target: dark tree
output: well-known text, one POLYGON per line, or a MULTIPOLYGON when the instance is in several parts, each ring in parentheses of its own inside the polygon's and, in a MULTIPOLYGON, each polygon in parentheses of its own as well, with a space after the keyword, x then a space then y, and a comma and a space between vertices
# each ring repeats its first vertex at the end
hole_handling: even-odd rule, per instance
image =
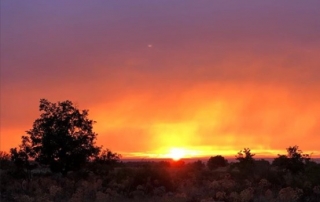
POLYGON ((197 161, 191 163, 191 167, 195 170, 202 170, 205 166, 205 165, 201 160, 197 160, 197 161))
POLYGON ((245 174, 249 174, 253 172, 254 170, 254 163, 255 161, 253 157, 256 154, 252 154, 250 149, 249 148, 245 148, 242 150, 240 150, 236 156, 236 160, 238 160, 238 168, 241 169, 239 170, 245 174))
POLYGON ((196 174, 200 172, 199 171, 203 170, 204 167, 205 169, 205 163, 200 160, 199 160, 185 164, 184 169, 181 170, 185 170, 188 173, 194 173, 196 175, 198 175, 196 174))
POLYGON ((88 110, 83 110, 81 111, 75 107, 71 101, 65 101, 56 103, 52 103, 44 99, 40 99, 40 118, 36 119, 31 130, 26 131, 27 135, 22 137, 23 141, 19 151, 12 149, 12 154, 17 156, 20 153, 25 154, 41 164, 45 165, 49 165, 53 172, 60 172, 65 175, 68 171, 80 169, 91 157, 97 156, 101 148, 95 146, 95 141, 97 134, 93 132, 93 120, 88 119, 88 110))
POLYGON ((256 154, 252 154, 250 149, 249 148, 245 148, 242 150, 240 150, 236 156, 236 158, 240 163, 243 162, 250 162, 254 161, 253 156, 256 154))
POLYGON ((254 161, 254 174, 258 175, 256 176, 261 176, 263 178, 268 178, 271 174, 270 166, 270 162, 266 160, 263 159, 259 159, 254 161))
POLYGON ((287 155, 278 155, 278 157, 274 159, 273 163, 271 164, 274 166, 276 166, 283 171, 289 171, 294 174, 298 173, 303 171, 305 167, 305 164, 309 163, 310 159, 310 155, 308 154, 303 154, 303 153, 300 149, 299 151, 299 147, 295 145, 291 147, 291 146, 286 149, 287 151, 287 155))
POLYGON ((121 156, 120 154, 116 153, 114 153, 108 149, 104 149, 106 150, 102 150, 99 154, 99 155, 96 156, 94 160, 96 163, 112 165, 116 163, 120 160, 121 156))
POLYGON ((10 154, 6 153, 8 152, 0 151, 0 169, 4 170, 9 168, 10 166, 10 154))
POLYGON ((288 161, 289 161, 288 157, 286 155, 282 155, 278 154, 278 157, 273 160, 272 165, 278 167, 280 170, 285 171, 287 170, 288 161))
POLYGON ((228 162, 225 158, 220 155, 216 155, 218 156, 210 157, 207 163, 208 168, 212 170, 215 169, 220 168, 218 167, 223 167, 227 166, 228 162))
POLYGON ((91 171, 99 175, 108 175, 109 171, 114 169, 114 167, 119 161, 121 157, 121 155, 117 153, 113 153, 112 151, 108 149, 105 149, 103 150, 93 158, 93 161, 89 164, 88 164, 86 168, 91 171))
POLYGON ((29 163, 28 158, 29 160, 28 154, 24 151, 22 149, 18 150, 16 148, 12 148, 10 151, 11 155, 11 161, 15 164, 16 168, 21 169, 27 169, 29 165, 29 163))
POLYGON ((301 151, 297 145, 296 145, 292 147, 289 147, 285 150, 287 150, 287 157, 296 161, 302 162, 306 163, 309 162, 310 158, 310 155, 308 154, 303 154, 302 149, 301 151))

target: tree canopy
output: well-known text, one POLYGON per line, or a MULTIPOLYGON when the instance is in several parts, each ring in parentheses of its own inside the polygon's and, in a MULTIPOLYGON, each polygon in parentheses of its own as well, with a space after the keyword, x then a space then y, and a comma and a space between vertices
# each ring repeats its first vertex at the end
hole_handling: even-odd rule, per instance
POLYGON ((299 147, 295 145, 296 146, 291 146, 287 148, 286 147, 287 153, 287 155, 278 155, 278 157, 274 159, 273 164, 275 166, 279 167, 280 169, 287 170, 294 174, 298 173, 304 170, 305 164, 309 162, 310 160, 310 155, 308 154, 303 154, 303 153, 299 148, 299 147))
POLYGON ((220 167, 223 167, 227 166, 228 162, 225 158, 220 155, 216 155, 218 156, 210 157, 207 163, 208 168, 212 170, 216 169, 220 167))
POLYGON ((254 169, 254 163, 255 161, 253 157, 256 154, 252 154, 250 149, 249 148, 245 148, 242 150, 240 150, 236 156, 236 160, 238 161, 238 167, 241 172, 246 173, 252 173, 254 169))
POLYGON ((95 140, 97 135, 93 130, 93 125, 94 121, 88 118, 88 110, 80 110, 76 108, 72 102, 68 100, 56 103, 52 103, 45 99, 41 99, 40 102, 39 109, 41 113, 39 118, 34 121, 32 129, 26 131, 27 135, 22 137, 22 143, 20 146, 20 152, 15 148, 10 150, 13 156, 20 156, 17 154, 27 154, 27 156, 44 165, 49 165, 53 172, 61 172, 64 174, 69 171, 78 169, 88 161, 92 157, 96 156, 100 151, 100 147, 95 146, 95 140))

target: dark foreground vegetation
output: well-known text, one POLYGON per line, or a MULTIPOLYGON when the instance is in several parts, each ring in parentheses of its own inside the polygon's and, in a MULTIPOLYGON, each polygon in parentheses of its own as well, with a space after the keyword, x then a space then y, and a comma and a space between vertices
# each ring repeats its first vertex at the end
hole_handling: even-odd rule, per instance
POLYGON ((245 148, 236 155, 236 162, 229 163, 223 156, 213 156, 205 162, 199 161, 188 163, 181 161, 139 162, 120 162, 121 156, 107 149, 95 146, 96 135, 92 130, 93 121, 88 119, 88 110, 79 111, 70 101, 51 103, 43 99, 40 104, 41 117, 34 122, 32 129, 27 131, 27 135, 22 137, 22 142, 19 148, 12 148, 10 153, 0 152, 1 183, 0 188, 0 201, 40 202, 49 201, 154 201, 181 201, 189 202, 194 201, 259 202, 265 202, 269 201, 280 202, 298 201, 307 202, 320 202, 320 164, 313 161, 308 154, 304 154, 297 146, 287 147, 285 155, 280 155, 271 162, 259 159, 255 159, 249 148, 245 148))
POLYGON ((291 157, 287 155, 277 157, 272 163, 264 160, 256 160, 246 156, 239 158, 237 162, 231 163, 225 162, 224 166, 217 163, 221 160, 222 156, 211 157, 206 163, 199 161, 188 163, 181 161, 141 162, 94 161, 89 162, 77 171, 69 171, 65 176, 61 173, 53 173, 49 167, 30 163, 33 169, 20 169, 10 160, 9 155, 1 153, 1 201, 101 201, 202 201, 231 201, 235 202, 256 201, 312 201, 316 202, 320 201, 320 165, 308 159, 291 157))

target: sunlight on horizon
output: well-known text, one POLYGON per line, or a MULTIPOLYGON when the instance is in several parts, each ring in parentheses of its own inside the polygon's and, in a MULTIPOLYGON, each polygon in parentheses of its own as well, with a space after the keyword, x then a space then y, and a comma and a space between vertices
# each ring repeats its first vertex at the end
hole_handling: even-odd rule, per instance
MULTIPOLYGON (((242 150, 245 148, 239 148, 238 150, 232 149, 220 149, 208 147, 191 147, 185 146, 187 147, 174 147, 162 148, 157 150, 145 152, 130 152, 132 153, 125 152, 121 153, 124 160, 125 159, 171 159, 176 161, 183 159, 189 159, 208 158, 214 156, 220 155, 226 158, 230 159, 234 159, 240 150, 242 150)), ((287 155, 286 148, 281 150, 259 149, 251 149, 250 147, 252 153, 256 155, 253 157, 258 159, 269 158, 276 158, 280 154, 287 155)), ((311 158, 320 158, 320 154, 316 151, 304 150, 302 151, 306 154, 311 154, 311 158)))
POLYGON ((44 98, 52 102, 68 100, 73 102, 82 110, 89 110, 89 118, 96 122, 93 126, 93 131, 98 134, 96 144, 121 154, 125 158, 194 158, 220 155, 233 158, 242 148, 249 148, 258 156, 275 157, 279 154, 284 154, 289 146, 298 145, 304 153, 313 153, 314 158, 320 156, 319 140, 320 128, 320 56, 320 28, 319 14, 320 2, 313 1, 304 4, 292 1, 277 3, 267 1, 241 2, 208 1, 204 3, 169 1, 163 2, 147 1, 140 5, 133 1, 125 3, 118 1, 89 1, 77 4, 54 1, 50 3, 1 1, 1 109, 0 124, 1 134, 0 149, 7 152, 21 143, 21 138, 39 116, 38 100, 44 98))
POLYGON ((170 150, 169 154, 167 154, 168 156, 169 157, 176 161, 181 159, 181 158, 185 157, 186 153, 187 152, 183 149, 178 148, 174 148, 170 150))

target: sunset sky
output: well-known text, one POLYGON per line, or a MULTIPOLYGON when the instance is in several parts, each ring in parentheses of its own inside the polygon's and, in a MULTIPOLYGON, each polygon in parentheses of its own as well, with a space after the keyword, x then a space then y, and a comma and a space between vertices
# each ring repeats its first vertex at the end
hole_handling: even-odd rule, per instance
POLYGON ((216 1, 206 0, 192 1, 186 0, 90 1, 79 0, 69 1, 57 0, 9 1, 1 1, 1 129, 0 150, 6 151, 20 144, 22 135, 31 128, 34 120, 39 117, 39 100, 45 98, 52 102, 71 100, 81 109, 89 109, 89 118, 95 120, 94 131, 98 133, 97 144, 128 157, 169 157, 170 153, 180 151, 182 156, 191 157, 220 155, 233 156, 244 147, 248 147, 259 156, 274 156, 279 153, 283 154, 288 146, 298 145, 305 152, 320 157, 320 0, 302 1, 293 0, 279 1, 216 1))

